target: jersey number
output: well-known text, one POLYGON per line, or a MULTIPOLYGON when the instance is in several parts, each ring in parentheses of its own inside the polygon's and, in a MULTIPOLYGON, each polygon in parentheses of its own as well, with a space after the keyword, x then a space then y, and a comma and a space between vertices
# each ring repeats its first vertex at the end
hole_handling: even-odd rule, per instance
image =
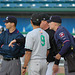
POLYGON ((41 36, 41 45, 44 46, 45 44, 45 38, 42 34, 41 36))

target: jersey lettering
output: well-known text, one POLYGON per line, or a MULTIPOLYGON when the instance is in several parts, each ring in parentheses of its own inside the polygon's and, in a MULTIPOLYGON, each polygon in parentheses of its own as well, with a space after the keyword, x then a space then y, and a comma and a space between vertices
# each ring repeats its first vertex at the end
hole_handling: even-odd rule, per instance
POLYGON ((44 46, 45 44, 45 38, 42 34, 41 36, 41 45, 44 46))

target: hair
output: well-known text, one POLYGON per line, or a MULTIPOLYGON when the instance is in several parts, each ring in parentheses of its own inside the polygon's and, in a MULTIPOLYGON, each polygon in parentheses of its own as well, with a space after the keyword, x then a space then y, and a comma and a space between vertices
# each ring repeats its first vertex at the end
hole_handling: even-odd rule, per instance
POLYGON ((57 23, 58 27, 59 25, 60 27, 61 23, 54 22, 57 23))
POLYGON ((17 23, 14 23, 14 24, 16 28, 17 23))
POLYGON ((14 24, 16 28, 17 23, 11 22, 9 23, 14 23, 14 24))
POLYGON ((62 23, 58 23, 59 27, 61 24, 62 23))

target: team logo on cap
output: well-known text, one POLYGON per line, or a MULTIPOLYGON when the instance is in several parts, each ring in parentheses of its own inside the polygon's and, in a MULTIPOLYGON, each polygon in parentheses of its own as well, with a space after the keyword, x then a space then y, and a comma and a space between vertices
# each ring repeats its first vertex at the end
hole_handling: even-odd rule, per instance
POLYGON ((8 20, 8 17, 6 17, 6 20, 8 20))
POLYGON ((36 21, 39 21, 39 19, 36 19, 36 21))
POLYGON ((52 15, 50 18, 51 21, 52 17, 52 15))
POLYGON ((58 35, 62 38, 65 36, 63 32, 62 32, 58 35))
POLYGON ((42 19, 45 20, 45 18, 42 19))

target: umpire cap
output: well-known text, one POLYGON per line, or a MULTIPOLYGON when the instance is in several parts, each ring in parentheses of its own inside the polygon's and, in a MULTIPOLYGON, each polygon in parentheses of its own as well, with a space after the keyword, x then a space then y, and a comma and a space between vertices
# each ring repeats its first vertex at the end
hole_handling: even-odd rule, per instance
POLYGON ((6 20, 2 21, 6 23, 8 22, 15 23, 15 26, 17 24, 17 20, 15 16, 8 16, 7 15, 6 20))
POLYGON ((62 21, 60 17, 61 16, 56 15, 55 16, 51 16, 49 19, 48 21, 47 19, 48 24, 50 22, 62 23, 62 21))
POLYGON ((49 15, 45 13, 40 13, 41 21, 44 20, 45 21, 49 20, 49 15))

